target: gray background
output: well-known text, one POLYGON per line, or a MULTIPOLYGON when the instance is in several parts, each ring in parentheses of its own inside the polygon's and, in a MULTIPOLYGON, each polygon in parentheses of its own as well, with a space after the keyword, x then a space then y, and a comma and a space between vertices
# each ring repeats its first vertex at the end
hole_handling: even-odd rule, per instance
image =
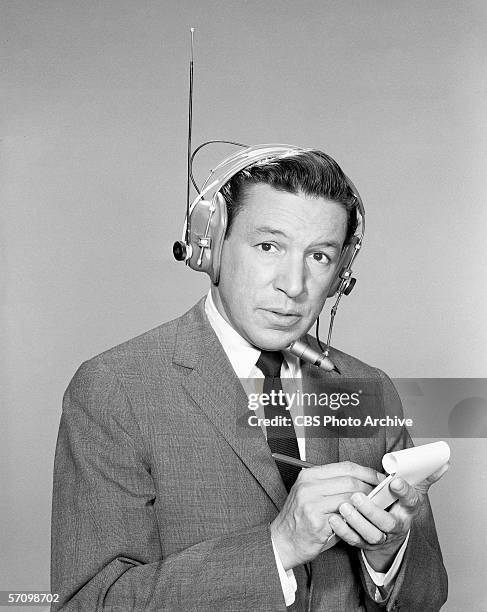
MULTIPOLYGON (((183 312, 208 288, 207 279, 172 261, 170 244, 180 235, 185 203, 185 149, 189 26, 196 26, 195 143, 211 138, 229 138, 249 143, 285 142, 322 148, 336 158, 358 186, 366 204, 368 228, 364 250, 358 262, 359 283, 352 296, 344 300, 336 324, 335 345, 399 377, 485 377, 487 328, 483 307, 487 294, 485 269, 486 181, 486 5, 484 1, 232 1, 2 1, 3 82, 2 171, 2 322, 1 499, 2 509, 0 589, 47 589, 52 463, 63 389, 82 360, 183 312)), ((487 485, 486 440, 452 440, 452 469, 431 494, 452 588, 446 610, 487 610, 484 588, 487 485)), ((203 155, 195 170, 200 177, 229 150, 218 148, 203 155)))

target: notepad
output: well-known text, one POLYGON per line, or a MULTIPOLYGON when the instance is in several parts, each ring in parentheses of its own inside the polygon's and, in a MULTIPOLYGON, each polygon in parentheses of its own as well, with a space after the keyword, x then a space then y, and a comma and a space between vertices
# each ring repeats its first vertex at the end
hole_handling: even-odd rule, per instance
MULTIPOLYGON (((390 490, 389 483, 398 476, 413 486, 424 480, 444 465, 450 459, 450 447, 446 442, 441 441, 405 449, 385 454, 382 460, 383 469, 390 475, 367 495, 378 506, 383 509, 388 508, 397 498, 390 490)), ((333 533, 327 540, 324 550, 329 549, 341 539, 333 533)))

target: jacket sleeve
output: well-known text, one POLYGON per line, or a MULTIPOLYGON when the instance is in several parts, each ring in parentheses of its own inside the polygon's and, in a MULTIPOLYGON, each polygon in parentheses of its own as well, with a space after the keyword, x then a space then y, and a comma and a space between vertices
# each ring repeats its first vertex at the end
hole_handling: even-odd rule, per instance
POLYGON ((59 601, 51 609, 68 611, 181 610, 213 611, 218 610, 258 610, 276 612, 286 609, 277 571, 268 523, 200 542, 170 555, 162 555, 159 533, 165 526, 158 523, 154 510, 155 492, 150 463, 138 426, 123 388, 116 376, 100 363, 86 362, 77 372, 65 394, 55 457, 53 492, 51 582, 52 593, 59 593, 59 601))
MULTIPOLYGON (((362 580, 369 598, 368 610, 386 609, 392 612, 399 610, 403 612, 437 612, 447 600, 448 584, 447 574, 443 563, 442 556, 429 500, 427 496, 420 510, 413 520, 409 540, 403 560, 392 589, 386 601, 374 602, 375 586, 362 562, 362 580)), ((401 401, 393 384, 384 372, 378 371, 383 383, 384 403, 386 414, 402 416, 403 412, 401 401)), ((389 428, 386 438, 386 453, 414 446, 412 441, 405 427, 389 428)))

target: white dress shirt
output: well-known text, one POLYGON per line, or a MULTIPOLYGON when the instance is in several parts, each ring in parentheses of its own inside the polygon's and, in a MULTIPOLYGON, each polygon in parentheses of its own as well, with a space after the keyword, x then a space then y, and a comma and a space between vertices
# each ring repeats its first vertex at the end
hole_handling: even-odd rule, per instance
MULTIPOLYGON (((243 379, 251 379, 264 378, 263 374, 255 364, 259 358, 261 351, 247 342, 222 316, 216 308, 210 289, 205 304, 205 312, 211 325, 224 349, 238 378, 243 379)), ((409 538, 409 534, 399 550, 393 563, 387 573, 377 572, 371 568, 362 550, 361 552, 363 561, 371 578, 376 585, 390 592, 395 577, 400 567, 409 538)), ((272 542, 276 562, 286 606, 290 606, 295 600, 297 585, 292 569, 286 571, 283 566, 277 550, 272 542)), ((281 375, 283 390, 286 391, 286 379, 295 381, 301 379, 302 375, 299 358, 285 351, 283 364, 281 368, 281 375)), ((297 429, 296 434, 300 456, 301 460, 306 460, 306 453, 304 432, 297 429)), ((383 596, 377 587, 375 597, 379 602, 383 596)), ((291 417, 295 416, 291 406, 291 417)), ((263 429, 265 435, 265 427, 263 429)))

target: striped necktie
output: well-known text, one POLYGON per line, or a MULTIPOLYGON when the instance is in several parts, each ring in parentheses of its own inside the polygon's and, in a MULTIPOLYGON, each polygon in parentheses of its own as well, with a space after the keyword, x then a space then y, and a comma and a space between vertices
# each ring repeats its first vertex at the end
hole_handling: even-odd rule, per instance
MULTIPOLYGON (((300 458, 296 435, 293 424, 287 426, 279 424, 266 427, 267 439, 271 452, 283 454, 295 458, 300 458)), ((278 392, 283 390, 280 376, 280 372, 283 361, 283 354, 278 351, 262 351, 256 365, 264 375, 263 393, 270 395, 272 391, 278 392)), ((287 404, 285 400, 274 394, 279 402, 273 402, 264 407, 265 418, 270 419, 281 416, 282 417, 291 418, 288 410, 286 410, 287 404)), ((277 462, 278 468, 287 491, 289 492, 300 472, 301 468, 277 462)), ((276 419, 277 422, 283 419, 276 419)))

